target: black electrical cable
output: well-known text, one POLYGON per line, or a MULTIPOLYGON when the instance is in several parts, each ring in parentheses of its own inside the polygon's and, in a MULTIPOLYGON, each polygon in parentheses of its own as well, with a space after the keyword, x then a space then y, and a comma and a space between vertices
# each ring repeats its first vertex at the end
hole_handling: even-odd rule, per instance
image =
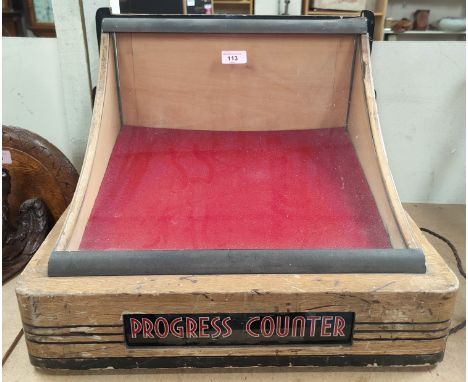
POLYGON ((2 367, 6 362, 7 360, 10 356, 24 333, 23 329, 21 329, 18 333, 10 346, 5 353, 2 358, 2 367))
MULTIPOLYGON (((439 239, 447 244, 450 248, 456 260, 458 270, 462 277, 466 279, 466 273, 463 267, 462 261, 458 252, 456 248, 450 240, 439 234, 429 229, 420 227, 420 230, 429 234, 439 239)), ((449 329, 449 335, 454 334, 463 329, 466 325, 466 319, 460 323, 449 329)))
POLYGON ((463 268, 462 261, 455 246, 451 243, 452 242, 443 236, 429 229, 425 228, 420 228, 421 230, 422 231, 430 234, 434 236, 443 241, 449 246, 453 253, 457 263, 457 267, 461 275, 466 279, 466 274, 464 269, 463 268))

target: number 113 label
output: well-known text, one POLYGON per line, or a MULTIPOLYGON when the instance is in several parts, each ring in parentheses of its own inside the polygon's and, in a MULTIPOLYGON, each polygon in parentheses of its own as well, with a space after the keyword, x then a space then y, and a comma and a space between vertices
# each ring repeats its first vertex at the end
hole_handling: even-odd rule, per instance
POLYGON ((223 64, 246 64, 247 62, 247 52, 245 51, 222 51, 221 56, 222 65, 223 64))

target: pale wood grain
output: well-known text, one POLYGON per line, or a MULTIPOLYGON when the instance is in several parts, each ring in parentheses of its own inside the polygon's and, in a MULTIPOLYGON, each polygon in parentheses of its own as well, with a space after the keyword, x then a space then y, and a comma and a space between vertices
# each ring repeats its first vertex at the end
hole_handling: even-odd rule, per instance
POLYGON ((94 108, 85 156, 78 183, 73 199, 68 210, 68 214, 57 244, 57 250, 63 250, 67 248, 78 248, 83 233, 107 166, 108 161, 120 128, 120 120, 118 108, 117 89, 113 51, 110 42, 110 34, 102 33, 101 40, 100 63, 94 108))
POLYGON ((297 35, 205 35, 155 34, 118 34, 119 75, 121 83, 124 124, 149 127, 207 130, 279 130, 341 127, 345 122, 353 53, 353 36, 297 35), (247 50, 247 65, 221 65, 221 54, 223 50, 247 50))

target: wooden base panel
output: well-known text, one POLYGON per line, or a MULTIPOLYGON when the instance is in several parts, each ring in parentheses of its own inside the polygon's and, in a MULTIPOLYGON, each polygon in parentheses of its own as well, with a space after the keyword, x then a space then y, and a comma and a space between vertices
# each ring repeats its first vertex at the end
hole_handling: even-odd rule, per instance
POLYGON ((81 369, 99 368, 229 367, 256 366, 354 366, 419 365, 432 364, 442 360, 458 285, 456 278, 437 253, 422 235, 418 234, 426 257, 427 273, 419 275, 238 275, 212 276, 146 276, 47 278, 47 262, 62 224, 58 224, 20 277, 17 292, 31 362, 37 367, 81 369), (130 348, 125 343, 122 315, 135 312, 164 314, 240 312, 355 312, 352 344, 332 345, 208 346, 165 346, 130 348))

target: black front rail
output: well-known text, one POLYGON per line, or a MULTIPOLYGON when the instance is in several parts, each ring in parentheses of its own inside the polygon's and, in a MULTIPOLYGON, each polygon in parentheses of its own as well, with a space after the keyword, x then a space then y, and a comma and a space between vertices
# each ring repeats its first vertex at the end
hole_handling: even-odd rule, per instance
POLYGON ((53 277, 99 276, 150 275, 206 275, 229 274, 338 274, 361 273, 384 273, 421 274, 426 272, 424 253, 418 249, 309 249, 269 250, 150 250, 62 251, 54 251, 51 255, 48 266, 48 276, 53 277))

